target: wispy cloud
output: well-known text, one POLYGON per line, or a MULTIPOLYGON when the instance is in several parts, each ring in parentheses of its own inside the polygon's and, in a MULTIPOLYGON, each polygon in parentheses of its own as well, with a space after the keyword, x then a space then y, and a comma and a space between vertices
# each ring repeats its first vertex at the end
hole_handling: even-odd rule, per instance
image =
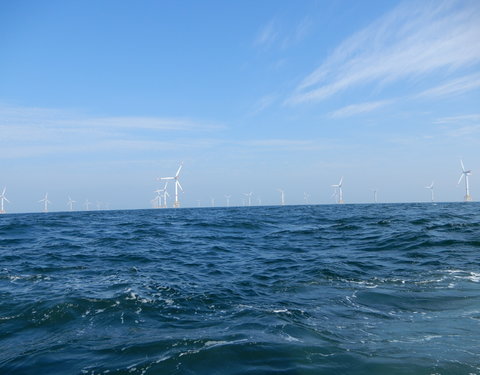
POLYGON ((352 116, 361 114, 373 111, 390 103, 392 101, 378 101, 374 102, 368 102, 356 104, 351 105, 343 107, 329 114, 331 118, 340 118, 352 116))
POLYGON ((455 95, 459 95, 464 93, 470 91, 480 88, 480 74, 472 74, 452 80, 442 85, 434 87, 430 89, 424 91, 417 96, 420 97, 425 97, 429 98, 434 97, 438 97, 455 95))
POLYGON ((474 114, 462 115, 447 117, 440 118, 434 121, 434 123, 439 124, 462 124, 474 122, 479 122, 480 124, 480 113, 478 114, 474 114))
POLYGON ((286 102, 290 104, 323 100, 342 91, 364 84, 384 85, 404 79, 424 77, 440 69, 451 74, 462 68, 469 67, 480 62, 480 50, 477 46, 480 39, 480 3, 476 1, 448 1, 405 2, 364 29, 356 33, 339 45, 323 64, 306 77, 302 81, 286 102))
POLYGON ((174 118, 148 117, 104 117, 90 116, 72 111, 53 109, 23 107, 16 107, 0 105, 0 157, 6 158, 27 157, 55 154, 98 151, 102 152, 107 150, 126 151, 136 151, 163 150, 202 147, 202 139, 199 135, 224 128, 220 125, 188 119, 174 118))
POLYGON ((276 29, 276 25, 275 20, 272 20, 266 24, 260 31, 256 37, 254 41, 254 45, 257 46, 266 46, 271 44, 276 40, 278 36, 278 32, 276 29))
POLYGON ((254 105, 250 113, 251 116, 255 116, 269 107, 274 103, 277 98, 277 94, 269 94, 271 95, 266 95, 260 98, 254 105))
POLYGON ((434 121, 434 124, 438 124, 441 125, 445 134, 450 137, 460 137, 471 136, 469 135, 480 133, 480 114, 465 114, 467 115, 462 115, 447 117, 440 118, 434 121))

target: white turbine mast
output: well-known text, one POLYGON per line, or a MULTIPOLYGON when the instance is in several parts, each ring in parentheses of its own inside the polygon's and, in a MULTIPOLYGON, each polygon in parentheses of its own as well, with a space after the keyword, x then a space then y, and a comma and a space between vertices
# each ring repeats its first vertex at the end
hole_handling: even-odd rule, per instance
POLYGON ((67 206, 69 206, 69 211, 73 211, 73 203, 77 202, 73 200, 72 199, 69 195, 68 199, 67 206))
POLYGON ((243 193, 243 195, 245 195, 247 197, 248 201, 248 206, 251 206, 251 199, 253 192, 248 192, 250 193, 243 193))
POLYGON ((473 200, 470 194, 469 181, 469 177, 472 173, 472 171, 470 170, 466 170, 463 163, 463 160, 460 160, 462 169, 462 173, 458 181, 457 185, 460 184, 461 181, 464 176, 465 178, 465 190, 466 192, 464 197, 464 201, 466 202, 471 201, 473 200))
POLYGON ((377 197, 378 193, 377 189, 374 189, 373 192, 373 197, 374 203, 378 203, 378 201, 377 197))
POLYGON ((284 192, 285 194, 284 190, 280 189, 276 189, 280 192, 281 196, 281 204, 282 206, 285 205, 285 196, 284 192))
POLYGON ((153 209, 154 208, 160 208, 161 206, 162 201, 161 189, 158 189, 153 192, 157 194, 156 195, 151 201, 153 209))
POLYGON ((7 212, 4 209, 4 201, 5 201, 9 203, 11 202, 6 198, 5 194, 6 192, 6 188, 5 186, 0 196, 0 214, 3 214, 7 212))
POLYGON ((308 206, 309 202, 310 194, 306 193, 305 191, 304 194, 304 200, 305 204, 307 204, 308 206))
POLYGON ((342 176, 338 184, 332 185, 331 186, 335 189, 335 193, 338 189, 338 199, 337 203, 339 204, 343 204, 344 203, 343 198, 342 183, 343 185, 343 176, 342 176))
POLYGON ((86 209, 86 211, 89 211, 90 209, 91 202, 87 199, 89 198, 87 198, 84 204, 84 205, 86 209))
POLYGON ((225 195, 226 200, 227 204, 227 207, 230 207, 230 201, 231 195, 225 195))
POLYGON ((434 202, 434 183, 432 180, 432 182, 429 186, 425 186, 425 188, 430 190, 431 192, 431 202, 434 202))
POLYGON ((183 165, 183 161, 179 167, 174 177, 165 177, 157 178, 157 180, 174 180, 175 182, 175 201, 173 206, 174 208, 178 208, 180 207, 180 203, 178 197, 178 191, 179 187, 182 192, 184 191, 179 181, 179 175, 183 165))
POLYGON ((38 201, 41 203, 42 201, 44 204, 44 208, 43 212, 47 213, 48 211, 48 204, 52 202, 48 200, 48 193, 46 193, 44 198, 38 201))

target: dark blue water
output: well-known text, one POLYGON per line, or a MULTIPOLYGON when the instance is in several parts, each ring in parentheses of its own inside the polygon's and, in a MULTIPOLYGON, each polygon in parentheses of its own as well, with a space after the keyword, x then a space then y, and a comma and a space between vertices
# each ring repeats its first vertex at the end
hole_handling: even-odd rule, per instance
POLYGON ((480 204, 432 204, 303 206, 125 211, 0 215, 0 374, 354 374, 480 374, 480 204))

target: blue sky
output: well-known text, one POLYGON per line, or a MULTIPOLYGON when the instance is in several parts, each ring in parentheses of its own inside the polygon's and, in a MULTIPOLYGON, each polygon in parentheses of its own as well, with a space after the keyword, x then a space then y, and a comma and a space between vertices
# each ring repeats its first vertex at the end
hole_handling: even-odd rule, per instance
POLYGON ((279 204, 278 188, 284 189, 287 204, 303 204, 304 192, 310 195, 310 203, 333 203, 331 186, 344 176, 344 198, 347 203, 371 202, 375 188, 380 202, 426 201, 431 196, 424 187, 435 181, 436 197, 441 201, 462 201, 464 190, 456 185, 460 172, 460 157, 473 172, 471 179, 473 199, 480 199, 480 76, 480 3, 476 1, 220 1, 188 2, 160 1, 26 1, 0 2, 0 186, 7 186, 8 212, 40 211, 39 199, 48 191, 53 210, 64 210, 69 196, 76 200, 79 210, 86 199, 111 208, 148 208, 158 185, 154 178, 172 175, 183 160, 181 180, 185 192, 181 197, 182 206, 209 205, 212 197, 218 205, 225 204, 224 194, 232 195, 231 204, 242 205, 243 193, 254 192, 254 203, 279 204))

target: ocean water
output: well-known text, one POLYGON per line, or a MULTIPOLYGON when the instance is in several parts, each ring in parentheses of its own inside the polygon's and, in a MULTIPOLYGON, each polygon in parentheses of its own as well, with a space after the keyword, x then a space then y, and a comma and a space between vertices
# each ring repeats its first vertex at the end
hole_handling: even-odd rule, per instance
POLYGON ((0 215, 0 374, 222 374, 480 374, 480 205, 476 203, 390 204, 179 209, 0 215))

